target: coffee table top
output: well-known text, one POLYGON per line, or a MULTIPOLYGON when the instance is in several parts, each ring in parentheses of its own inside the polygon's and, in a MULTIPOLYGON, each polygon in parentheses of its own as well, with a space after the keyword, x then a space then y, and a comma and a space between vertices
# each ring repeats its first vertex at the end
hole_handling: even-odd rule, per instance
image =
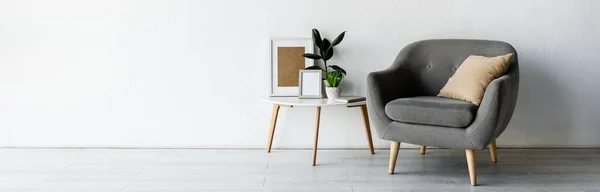
POLYGON ((321 107, 334 106, 348 106, 365 105, 366 101, 355 102, 349 103, 337 102, 333 100, 330 100, 326 98, 322 99, 301 99, 297 97, 264 97, 260 99, 265 102, 276 104, 286 105, 299 106, 317 106, 321 107))

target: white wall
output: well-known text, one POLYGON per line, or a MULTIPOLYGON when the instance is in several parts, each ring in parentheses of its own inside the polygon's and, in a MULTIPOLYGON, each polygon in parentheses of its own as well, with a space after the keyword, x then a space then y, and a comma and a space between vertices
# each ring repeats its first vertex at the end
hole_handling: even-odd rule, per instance
MULTIPOLYGON (((600 48, 599 1, 534 0, 528 1, 511 0, 495 1, 466 0, 446 1, 423 0, 419 1, 378 0, 364 1, 332 0, 289 1, 283 0, 191 0, 187 1, 105 0, 100 1, 62 0, 45 1, 3 0, 0 4, 0 147, 162 147, 263 148, 266 143, 271 105, 259 101, 259 97, 267 95, 269 80, 268 40, 270 36, 309 36, 311 27, 320 29, 324 36, 333 38, 343 30, 349 31, 330 63, 345 67, 349 75, 342 84, 345 94, 365 94, 365 78, 369 72, 383 69, 390 65, 399 50, 410 42, 432 38, 469 38, 502 40, 512 44, 518 49, 521 66, 521 85, 516 112, 507 130, 499 139, 498 144, 505 147, 598 147, 600 143, 600 93, 597 89, 600 82, 600 48)), ((320 146, 324 148, 365 148, 366 144, 359 109, 325 108, 322 113, 320 146)), ((315 108, 282 108, 273 147, 310 148, 313 137, 315 108)), ((388 147, 386 142, 375 138, 376 147, 388 147)))

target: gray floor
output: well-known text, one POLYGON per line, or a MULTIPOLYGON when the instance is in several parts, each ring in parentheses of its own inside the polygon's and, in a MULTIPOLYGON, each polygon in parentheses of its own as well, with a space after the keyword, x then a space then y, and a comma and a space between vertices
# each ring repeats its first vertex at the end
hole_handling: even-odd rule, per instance
POLYGON ((491 164, 488 150, 477 152, 477 168, 480 186, 470 187, 465 157, 463 150, 428 150, 426 155, 422 156, 415 149, 401 149, 395 175, 387 175, 388 150, 377 150, 375 155, 370 155, 367 150, 320 150, 316 167, 311 166, 311 150, 274 150, 269 154, 261 150, 197 150, 175 149, 171 150, 97 149, 0 149, 0 192, 36 192, 40 191, 77 192, 93 191, 116 192, 167 191, 171 192, 198 191, 338 191, 344 192, 385 191, 584 191, 600 191, 600 149, 563 149, 559 150, 537 149, 498 149, 499 164, 491 164))

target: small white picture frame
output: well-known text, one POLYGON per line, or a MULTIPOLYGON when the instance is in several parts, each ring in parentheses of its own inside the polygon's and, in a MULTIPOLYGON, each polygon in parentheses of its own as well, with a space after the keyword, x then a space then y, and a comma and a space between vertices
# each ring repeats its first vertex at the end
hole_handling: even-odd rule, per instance
POLYGON ((300 70, 299 73, 299 88, 298 97, 301 98, 313 98, 317 99, 323 98, 322 89, 323 82, 322 79, 322 71, 320 70, 300 70))
POLYGON ((296 70, 303 69, 314 65, 314 60, 306 58, 303 58, 303 65, 301 69, 300 66, 292 67, 292 71, 288 68, 280 70, 279 67, 281 66, 279 62, 281 58, 278 57, 281 55, 278 51, 282 48, 303 48, 305 53, 314 53, 314 44, 311 37, 270 37, 270 69, 271 74, 270 91, 269 96, 297 96, 299 87, 296 83, 299 77, 294 75, 298 74, 296 70), (284 77, 284 80, 279 78, 284 77))

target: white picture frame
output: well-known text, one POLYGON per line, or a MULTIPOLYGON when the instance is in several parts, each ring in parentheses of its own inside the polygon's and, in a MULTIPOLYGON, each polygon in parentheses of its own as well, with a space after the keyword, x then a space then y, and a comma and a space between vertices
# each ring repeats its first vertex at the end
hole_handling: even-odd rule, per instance
MULTIPOLYGON (((270 91, 269 95, 274 97, 279 96, 298 96, 299 86, 280 86, 279 71, 279 67, 278 61, 279 57, 278 48, 283 47, 303 47, 305 53, 314 53, 315 48, 311 37, 270 37, 270 81, 270 91)), ((314 65, 314 60, 306 58, 304 58, 304 68, 309 67, 314 65)), ((291 81, 298 82, 293 77, 291 81)), ((289 83, 290 79, 286 79, 289 83)))
POLYGON ((301 98, 311 98, 318 99, 323 98, 322 87, 323 84, 322 79, 322 71, 320 70, 316 70, 312 69, 310 70, 300 70, 299 73, 299 83, 298 97, 301 98))

